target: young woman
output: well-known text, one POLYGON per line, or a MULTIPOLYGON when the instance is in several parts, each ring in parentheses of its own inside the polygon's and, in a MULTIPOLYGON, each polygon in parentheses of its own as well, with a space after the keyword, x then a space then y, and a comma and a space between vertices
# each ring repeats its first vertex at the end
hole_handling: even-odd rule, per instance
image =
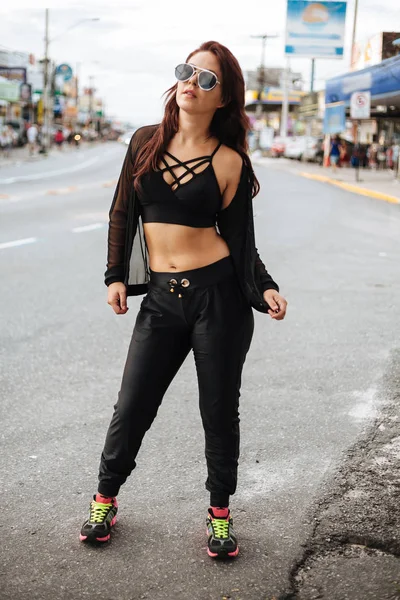
POLYGON ((246 151, 247 118, 244 111, 244 81, 238 62, 228 49, 216 42, 208 42, 190 54, 186 62, 175 69, 177 83, 169 90, 162 124, 140 128, 132 137, 110 211, 107 270, 105 274, 109 303, 117 315, 127 314, 127 296, 146 293, 136 320, 119 394, 101 458, 98 491, 90 505, 89 517, 82 527, 80 540, 97 542, 107 541, 116 518, 118 491, 136 465, 135 460, 145 433, 150 428, 166 391, 190 350, 194 352, 200 395, 200 410, 205 433, 208 476, 205 487, 210 493, 210 506, 207 518, 209 555, 213 557, 237 556, 238 546, 229 509, 229 498, 236 491, 239 450, 239 394, 242 369, 253 333, 252 307, 280 321, 285 316, 286 302, 261 260, 255 247, 252 199, 260 188, 246 151))

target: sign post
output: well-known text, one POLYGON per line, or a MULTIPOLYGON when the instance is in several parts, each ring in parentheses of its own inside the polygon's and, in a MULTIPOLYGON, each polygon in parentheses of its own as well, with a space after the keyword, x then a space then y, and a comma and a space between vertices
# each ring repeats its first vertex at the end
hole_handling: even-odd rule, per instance
POLYGON ((350 115, 352 119, 362 120, 363 119, 369 119, 371 110, 371 91, 365 91, 363 92, 355 92, 351 95, 350 108, 350 115))
POLYGON ((371 107, 371 91, 365 91, 363 92, 355 92, 351 95, 350 106, 350 117, 356 121, 356 137, 354 151, 353 149, 354 155, 356 174, 356 181, 359 182, 360 180, 359 170, 360 166, 360 145, 361 129, 362 119, 370 119, 371 107))

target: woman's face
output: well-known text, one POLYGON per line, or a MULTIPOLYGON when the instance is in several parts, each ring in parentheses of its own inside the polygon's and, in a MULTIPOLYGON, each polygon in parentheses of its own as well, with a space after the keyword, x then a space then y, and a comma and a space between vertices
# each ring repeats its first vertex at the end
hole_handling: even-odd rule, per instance
POLYGON ((220 82, 210 91, 204 91, 198 85, 198 72, 195 72, 190 80, 183 82, 178 81, 176 95, 176 100, 180 109, 192 114, 214 113, 219 108, 223 107, 222 96, 222 87, 223 83, 221 70, 218 59, 212 52, 204 51, 192 55, 188 62, 195 66, 212 71, 220 82))

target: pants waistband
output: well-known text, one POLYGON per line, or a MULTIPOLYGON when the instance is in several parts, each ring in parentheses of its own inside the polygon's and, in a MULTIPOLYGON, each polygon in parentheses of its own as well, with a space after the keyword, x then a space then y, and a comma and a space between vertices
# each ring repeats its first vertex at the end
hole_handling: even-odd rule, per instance
POLYGON ((226 278, 231 277, 234 273, 234 268, 231 256, 228 256, 216 262, 200 268, 179 272, 155 272, 150 269, 150 286, 160 287, 165 289, 177 287, 187 289, 211 286, 226 278))

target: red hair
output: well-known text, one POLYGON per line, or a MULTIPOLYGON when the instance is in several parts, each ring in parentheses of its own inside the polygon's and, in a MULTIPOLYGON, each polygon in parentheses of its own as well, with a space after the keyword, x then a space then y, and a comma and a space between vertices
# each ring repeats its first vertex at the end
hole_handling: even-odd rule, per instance
MULTIPOLYGON (((247 134, 250 127, 249 120, 244 110, 245 100, 245 84, 240 65, 229 49, 215 41, 210 41, 203 44, 197 49, 190 53, 186 60, 187 63, 195 53, 208 51, 213 53, 218 59, 222 74, 222 98, 224 106, 216 110, 210 126, 210 134, 215 137, 223 144, 237 151, 242 157, 251 174, 253 197, 259 192, 259 183, 254 174, 248 153, 247 134)), ((149 141, 144 144, 139 150, 135 161, 134 184, 135 189, 139 192, 141 178, 147 173, 158 168, 159 161, 167 149, 169 143, 178 130, 178 123, 179 107, 176 101, 177 82, 165 92, 166 98, 164 116, 159 127, 149 141)))

